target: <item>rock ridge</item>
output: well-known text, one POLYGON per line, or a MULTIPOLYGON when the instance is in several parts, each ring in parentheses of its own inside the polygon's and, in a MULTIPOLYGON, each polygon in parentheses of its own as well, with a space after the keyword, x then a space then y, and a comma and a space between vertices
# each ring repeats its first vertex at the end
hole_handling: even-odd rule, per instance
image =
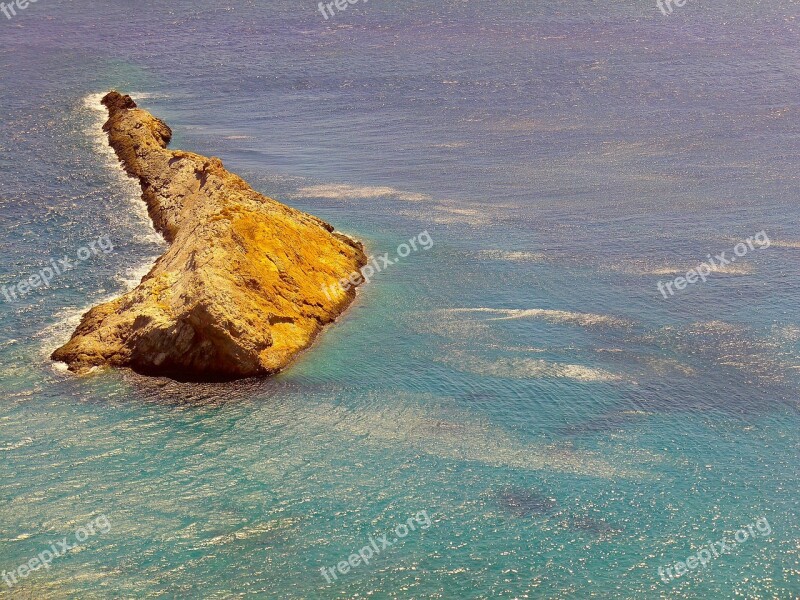
POLYGON ((239 177, 227 171, 219 159, 167 148, 173 133, 165 123, 137 106, 132 97, 112 91, 101 100, 110 115, 103 128, 127 175, 138 179, 153 225, 170 246, 135 289, 86 313, 69 342, 54 352, 51 358, 66 363, 71 371, 82 373, 101 366, 128 367, 145 375, 164 375, 187 380, 212 380, 271 375, 283 369, 353 302, 356 289, 344 289, 335 283, 360 270, 367 260, 361 243, 335 231, 328 223, 260 194, 239 177))

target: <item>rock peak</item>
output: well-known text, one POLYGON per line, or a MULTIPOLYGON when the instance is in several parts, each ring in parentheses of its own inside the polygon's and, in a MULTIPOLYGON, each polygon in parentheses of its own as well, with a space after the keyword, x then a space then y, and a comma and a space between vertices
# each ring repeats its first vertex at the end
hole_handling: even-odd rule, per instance
POLYGON ((137 106, 134 100, 128 95, 123 95, 116 91, 111 91, 102 98, 101 103, 108 109, 111 114, 119 110, 136 108, 137 106))

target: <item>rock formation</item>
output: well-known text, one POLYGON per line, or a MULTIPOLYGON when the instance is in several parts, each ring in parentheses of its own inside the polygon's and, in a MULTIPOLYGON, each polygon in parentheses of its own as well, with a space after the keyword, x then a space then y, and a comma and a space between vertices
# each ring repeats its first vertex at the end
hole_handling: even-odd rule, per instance
POLYGON ((346 290, 335 283, 358 271, 366 262, 362 245, 317 218, 284 205, 253 190, 244 180, 226 170, 219 159, 167 148, 172 132, 166 124, 138 107, 131 98, 112 91, 101 100, 110 115, 103 128, 128 175, 138 178, 153 224, 171 246, 134 290, 85 314, 71 340, 52 354, 54 360, 65 362, 73 372, 85 372, 95 366, 129 367, 140 373, 196 380, 228 379, 277 373, 312 343, 319 332, 347 308, 356 295, 352 286, 346 290))

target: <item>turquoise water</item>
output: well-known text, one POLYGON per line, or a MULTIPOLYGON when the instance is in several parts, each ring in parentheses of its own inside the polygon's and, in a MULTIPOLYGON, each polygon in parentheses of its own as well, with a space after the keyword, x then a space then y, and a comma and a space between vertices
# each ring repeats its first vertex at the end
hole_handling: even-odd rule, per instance
POLYGON ((362 2, 325 22, 313 3, 195 2, 191 8, 174 5, 39 1, 10 20, 0 19, 0 286, 10 286, 105 234, 115 251, 96 255, 15 303, 0 301, 0 571, 10 572, 101 515, 111 524, 50 565, 0 589, 3 598, 800 598, 798 361, 800 357, 798 183, 797 8, 790 2, 690 2, 667 18, 650 2, 546 3, 362 2), (46 357, 70 335, 85 309, 134 286, 165 247, 150 226, 135 185, 125 179, 103 141, 98 96, 112 87, 128 93, 174 128, 173 146, 216 157, 262 192, 323 218, 382 254, 426 230, 435 243, 402 259, 363 288, 356 305, 291 368, 276 378, 223 384, 187 384, 114 370, 76 379, 46 357), (772 242, 665 300, 656 286, 763 230, 772 242), (680 578, 664 581, 658 572, 749 526, 756 534, 680 578), (338 564, 422 513, 430 519, 364 563, 337 571, 338 564))

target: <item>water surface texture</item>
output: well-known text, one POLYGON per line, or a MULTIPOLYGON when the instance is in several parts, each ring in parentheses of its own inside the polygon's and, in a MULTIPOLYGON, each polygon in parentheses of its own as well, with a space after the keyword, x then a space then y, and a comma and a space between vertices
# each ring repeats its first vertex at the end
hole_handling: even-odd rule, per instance
POLYGON ((69 552, 10 586, 0 580, 0 597, 17 599, 198 598, 584 599, 739 598, 793 600, 800 597, 799 459, 800 123, 798 4, 789 0, 691 0, 667 17, 650 0, 497 2, 363 0, 325 20, 313 1, 106 2, 39 0, 0 24, 0 286, 11 286, 105 235, 114 245, 13 303, 0 296, 0 571, 11 572, 102 515, 109 521, 69 552), (135 183, 125 178, 103 137, 100 98, 110 88, 127 93, 174 129, 173 147, 218 157, 261 192, 325 219, 381 256, 426 231, 434 241, 376 275, 350 310, 294 366, 273 379, 191 385, 114 370, 76 378, 48 360, 89 307, 134 287, 166 246, 151 227, 135 183), (768 241, 666 298, 657 287, 761 232, 768 241), (658 573, 723 540, 736 545, 677 577, 658 573), (367 564, 336 566, 368 546, 379 549, 367 564))

